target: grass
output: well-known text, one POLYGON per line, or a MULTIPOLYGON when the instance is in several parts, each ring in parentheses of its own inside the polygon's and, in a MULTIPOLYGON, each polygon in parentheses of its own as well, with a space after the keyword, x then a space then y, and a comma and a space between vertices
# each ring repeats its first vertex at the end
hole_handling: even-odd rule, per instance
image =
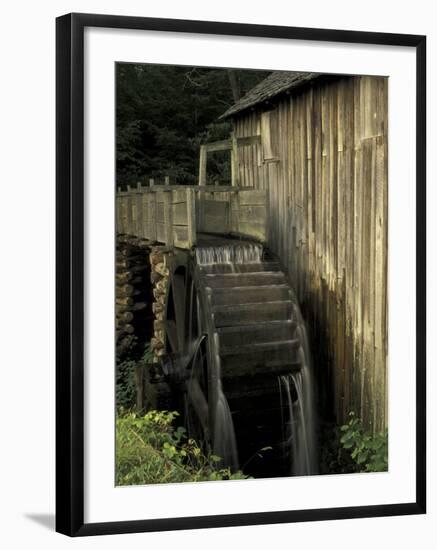
POLYGON ((196 442, 192 439, 187 438, 184 427, 175 427, 175 422, 178 416, 178 412, 160 411, 150 411, 143 415, 139 415, 134 412, 127 412, 120 410, 116 420, 116 486, 206 481, 248 478, 240 472, 232 473, 228 468, 220 468, 221 458, 209 453, 204 453, 196 442))

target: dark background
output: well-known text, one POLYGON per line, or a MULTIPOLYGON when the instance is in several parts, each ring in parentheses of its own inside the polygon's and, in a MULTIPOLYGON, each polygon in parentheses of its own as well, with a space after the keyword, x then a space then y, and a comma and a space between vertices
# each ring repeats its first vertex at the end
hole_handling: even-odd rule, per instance
MULTIPOLYGON (((117 63, 116 68, 117 98, 116 103, 117 157, 117 186, 135 185, 139 180, 143 183, 152 177, 159 182, 169 175, 172 183, 197 184, 199 148, 200 143, 228 138, 231 128, 229 122, 216 119, 249 90, 268 75, 269 71, 234 69, 222 69, 181 66, 117 63)), ((209 177, 226 184, 230 179, 228 156, 224 154, 215 154, 208 163, 209 177)))

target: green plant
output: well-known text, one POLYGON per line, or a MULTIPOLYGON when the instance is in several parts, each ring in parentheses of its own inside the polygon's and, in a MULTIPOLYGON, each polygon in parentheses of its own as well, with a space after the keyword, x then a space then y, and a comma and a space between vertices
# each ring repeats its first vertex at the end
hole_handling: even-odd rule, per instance
POLYGON ((116 369, 116 388, 115 388, 117 408, 121 408, 126 410, 134 407, 136 399, 135 372, 136 366, 136 362, 132 360, 127 360, 117 364, 116 369))
POLYGON ((130 357, 130 356, 122 361, 118 360, 116 367, 116 400, 117 408, 121 408, 125 410, 131 409, 135 406, 136 398, 136 391, 135 372, 138 367, 142 368, 148 363, 152 361, 154 354, 149 345, 146 345, 141 358, 137 361, 130 357))
POLYGON ((144 415, 138 415, 132 412, 124 412, 120 410, 116 422, 116 485, 134 485, 145 484, 186 482, 214 480, 243 479, 247 478, 241 472, 233 473, 227 468, 218 468, 221 458, 209 453, 205 454, 193 439, 187 439, 184 427, 175 427, 174 422, 178 416, 177 412, 151 410, 144 415))
POLYGON ((355 461, 351 458, 350 452, 344 448, 340 441, 342 433, 340 427, 333 423, 326 422, 320 424, 319 441, 319 465, 321 474, 339 474, 354 473, 359 470, 358 466, 355 461))
POLYGON ((138 345, 138 337, 134 334, 130 334, 123 337, 122 343, 118 342, 116 346, 116 362, 118 363, 135 358, 136 352, 138 345))
POLYGON ((351 457, 359 467, 359 471, 374 472, 387 471, 388 465, 388 430, 374 434, 366 432, 363 427, 361 420, 357 417, 353 411, 349 415, 349 422, 341 427, 342 435, 340 441, 344 449, 347 449, 350 453, 351 457))

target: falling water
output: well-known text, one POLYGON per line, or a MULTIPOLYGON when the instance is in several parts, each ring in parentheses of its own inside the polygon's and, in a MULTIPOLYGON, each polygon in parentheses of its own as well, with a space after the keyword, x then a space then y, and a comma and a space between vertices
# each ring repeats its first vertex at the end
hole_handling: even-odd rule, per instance
MULTIPOLYGON (((313 404, 313 386, 311 374, 310 356, 306 330, 297 302, 293 309, 293 318, 297 321, 296 336, 302 344, 299 351, 301 367, 299 371, 284 375, 278 376, 281 411, 286 412, 282 421, 284 435, 283 444, 291 458, 287 469, 293 475, 308 475, 317 473, 315 437, 315 422, 313 404)), ((213 266, 215 272, 239 272, 244 264, 260 264, 263 260, 263 246, 255 243, 236 243, 227 245, 198 247, 195 251, 197 264, 201 266, 213 266)), ((213 447, 214 453, 222 458, 224 463, 234 471, 238 469, 239 465, 236 436, 231 412, 222 388, 220 369, 220 357, 217 355, 217 399, 214 420, 214 436, 213 447)))
POLYGON ((255 243, 245 243, 243 244, 235 244, 218 246, 200 247, 196 248, 196 258, 198 265, 211 265, 224 264, 232 266, 236 264, 261 263, 262 259, 262 254, 263 250, 262 245, 255 243))
MULTIPOLYGON (((222 388, 220 368, 220 358, 217 354, 216 358, 217 372, 217 399, 214 420, 214 434, 213 449, 215 454, 222 458, 224 464, 230 467, 231 471, 237 471, 239 467, 237 444, 234 425, 230 408, 222 388)), ((198 266, 214 266, 218 272, 225 271, 238 272, 238 265, 253 263, 258 263, 262 262, 263 249, 262 245, 255 243, 237 243, 218 246, 197 247, 195 252, 198 266)), ((218 349, 218 337, 215 333, 216 349, 218 349)))
POLYGON ((221 380, 219 380, 218 399, 216 407, 214 439, 213 445, 214 453, 222 458, 224 463, 228 465, 232 471, 238 470, 239 464, 236 437, 231 412, 226 398, 223 392, 222 387, 221 380))
POLYGON ((313 397, 313 385, 311 372, 310 359, 306 329, 300 312, 296 306, 295 313, 298 322, 298 326, 296 330, 303 345, 299 351, 301 366, 299 371, 278 377, 281 411, 284 407, 288 412, 288 420, 283 418, 283 423, 285 435, 284 441, 289 450, 291 457, 291 475, 309 475, 317 473, 317 463, 315 437, 315 421, 313 397))

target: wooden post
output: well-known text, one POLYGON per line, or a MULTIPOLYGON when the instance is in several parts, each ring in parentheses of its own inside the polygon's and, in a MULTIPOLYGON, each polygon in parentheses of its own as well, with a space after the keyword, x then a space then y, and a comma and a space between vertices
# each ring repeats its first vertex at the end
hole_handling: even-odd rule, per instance
POLYGON ((230 224, 231 232, 234 233, 239 234, 239 191, 234 193, 230 193, 230 224))
POLYGON ((195 193, 193 189, 186 189, 187 211, 188 233, 188 247, 190 248, 196 244, 197 237, 196 226, 196 214, 195 193))
MULTIPOLYGON (((125 233, 131 235, 132 235, 133 222, 132 209, 132 196, 133 195, 130 194, 126 195, 126 229, 125 233)), ((130 186, 128 186, 128 191, 130 191, 130 186)))
POLYGON ((207 156, 207 150, 205 145, 201 145, 200 148, 199 170, 199 185, 206 185, 206 178, 207 156))
POLYGON ((140 195, 141 199, 142 219, 142 235, 144 239, 150 239, 150 234, 149 211, 149 201, 150 193, 145 192, 140 195))
POLYGON ((137 187, 138 191, 135 193, 136 211, 136 231, 135 235, 140 238, 144 238, 143 216, 142 197, 143 195, 140 190, 142 185, 139 183, 137 187))
POLYGON ((129 197, 130 203, 131 217, 132 215, 130 230, 130 234, 134 236, 137 236, 137 230, 138 215, 137 208, 137 197, 136 188, 134 187, 131 191, 129 197))
POLYGON ((123 194, 119 199, 120 217, 120 221, 119 232, 123 234, 126 232, 126 198, 123 194))
POLYGON ((155 192, 153 192, 148 194, 148 237, 152 242, 156 241, 157 237, 156 220, 156 202, 157 196, 155 192))
POLYGON ((116 203, 116 233, 121 233, 122 223, 122 214, 121 209, 122 197, 117 195, 115 199, 116 203))
POLYGON ((144 368, 142 365, 135 368, 136 396, 136 407, 138 411, 142 411, 144 407, 144 368))
POLYGON ((173 234, 172 211, 172 191, 166 191, 163 193, 164 203, 164 214, 165 236, 165 244, 169 246, 173 245, 173 234))
POLYGON ((238 186, 238 179, 239 181, 238 172, 238 152, 237 139, 232 132, 231 140, 232 144, 231 155, 231 186, 238 186))
POLYGON ((202 191, 197 192, 197 197, 195 207, 196 205, 196 222, 198 231, 201 232, 204 225, 204 202, 205 194, 202 189, 202 191))

